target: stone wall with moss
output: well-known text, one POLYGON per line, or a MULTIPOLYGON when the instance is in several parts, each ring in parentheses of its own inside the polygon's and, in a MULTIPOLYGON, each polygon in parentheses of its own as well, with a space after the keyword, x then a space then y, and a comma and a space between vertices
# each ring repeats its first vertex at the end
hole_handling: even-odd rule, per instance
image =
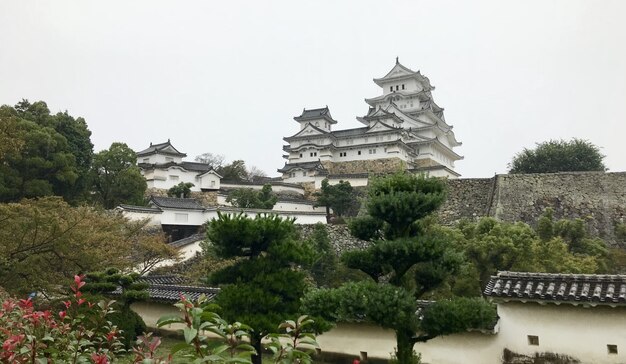
POLYGON ((626 243, 618 240, 615 233, 616 226, 626 220, 626 172, 609 173, 597 172, 565 172, 549 174, 526 174, 498 175, 491 178, 479 179, 466 179, 448 180, 448 198, 439 211, 440 222, 451 225, 461 219, 476 219, 483 216, 491 216, 504 221, 521 221, 534 225, 547 207, 553 209, 555 218, 580 218, 585 220, 590 233, 613 243, 626 243))
POLYGON ((383 158, 385 159, 367 160, 360 160, 340 162, 321 161, 322 165, 328 170, 330 174, 342 174, 373 173, 392 173, 397 171, 406 169, 406 163, 399 158, 383 158))

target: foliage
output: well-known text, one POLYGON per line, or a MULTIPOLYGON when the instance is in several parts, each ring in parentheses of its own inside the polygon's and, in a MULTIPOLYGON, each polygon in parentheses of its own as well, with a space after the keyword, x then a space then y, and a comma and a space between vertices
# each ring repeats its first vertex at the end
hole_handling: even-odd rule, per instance
POLYGON ((217 173, 222 176, 223 180, 241 182, 248 180, 248 173, 245 164, 244 160, 236 160, 228 164, 224 165, 216 168, 217 173))
POLYGON ((124 143, 112 143, 109 149, 101 151, 94 156, 92 171, 94 175, 94 179, 95 199, 107 209, 111 209, 123 203, 142 205, 147 184, 139 169, 136 165, 136 153, 124 143))
MULTIPOLYGON (((261 339, 269 333, 276 332, 276 328, 284 317, 298 315, 299 301, 305 290, 304 273, 292 267, 296 264, 301 264, 308 260, 308 250, 296 240, 296 234, 293 219, 282 219, 275 215, 259 215, 252 220, 243 214, 233 215, 218 214, 218 218, 209 222, 207 226, 207 236, 217 256, 224 258, 247 257, 234 264, 214 273, 209 277, 211 282, 225 284, 218 295, 216 301, 223 309, 225 319, 246 322, 253 328, 249 340, 259 354, 261 350, 261 339)), ((255 363, 260 363, 260 355, 255 355, 253 359, 255 363)))
POLYGON ((186 182, 180 182, 180 183, 172 187, 167 191, 167 195, 171 197, 189 198, 191 194, 191 187, 194 187, 194 184, 189 182, 185 183, 186 182))
POLYGON ((315 321, 304 315, 295 320, 289 320, 285 321, 279 325, 279 330, 284 331, 282 334, 273 334, 269 335, 270 342, 266 346, 273 354, 273 362, 279 364, 312 364, 313 362, 311 355, 315 349, 319 349, 319 345, 316 341, 314 333, 308 331, 315 321))
POLYGON ((608 249, 602 240, 589 238, 584 227, 584 223, 581 219, 553 221, 551 210, 547 210, 538 221, 537 232, 528 225, 520 222, 516 223, 501 222, 487 216, 474 223, 464 221, 460 223, 456 230, 449 233, 454 235, 458 246, 472 265, 472 270, 479 276, 474 279, 479 280, 481 288, 485 286, 491 276, 500 270, 510 270, 536 272, 575 273, 594 273, 607 270, 608 249))
POLYGON ((332 287, 336 286, 338 282, 342 280, 342 277, 345 273, 341 266, 338 258, 330 243, 330 239, 325 225, 321 223, 317 223, 314 227, 311 235, 305 243, 308 244, 311 252, 311 260, 307 267, 308 271, 318 287, 332 287))
POLYGON ((481 298, 457 298, 450 300, 440 300, 427 306, 423 309, 420 327, 422 334, 417 341, 425 341, 433 337, 466 331, 471 329, 482 330, 491 330, 497 319, 496 307, 481 298))
POLYGON ((412 348, 417 340, 414 336, 420 324, 415 313, 417 309, 416 300, 446 282, 462 265, 462 257, 451 245, 447 235, 431 227, 430 214, 441 205, 445 197, 445 184, 439 179, 400 173, 394 175, 378 178, 371 181, 367 206, 369 217, 351 221, 351 229, 363 238, 373 239, 373 244, 364 250, 346 252, 341 259, 349 267, 361 270, 372 278, 370 282, 350 283, 333 290, 312 291, 305 299, 305 308, 329 321, 366 320, 395 331, 397 348, 396 360, 403 364, 417 362, 412 348), (318 307, 323 306, 328 313, 325 317, 318 307), (385 240, 374 240, 381 237, 385 240))
POLYGON ((615 224, 615 235, 617 239, 623 242, 626 242, 626 224, 624 223, 619 223, 615 224))
POLYGON ((136 247, 144 245, 163 245, 163 241, 157 239, 144 229, 145 222, 130 222, 120 214, 102 211, 88 207, 71 207, 59 197, 48 197, 35 200, 24 200, 20 203, 0 204, 0 281, 0 285, 13 293, 26 293, 37 291, 47 294, 53 294, 58 288, 59 283, 72 276, 74 272, 84 272, 90 270, 101 270, 111 266, 123 269, 135 266, 138 262, 134 260, 136 247))
POLYGON ((113 312, 111 302, 101 301, 95 304, 84 299, 80 290, 84 283, 81 276, 75 276, 71 288, 73 292, 64 304, 64 309, 57 314, 49 310, 43 311, 36 310, 31 299, 17 301, 12 299, 6 300, 0 309, 0 340, 3 344, 0 354, 0 363, 18 363, 79 362, 108 363, 124 352, 123 345, 119 339, 119 329, 111 324, 108 318, 113 312), (84 308, 89 311, 91 315, 85 315, 80 312, 84 308))
POLYGON ((73 203, 82 200, 86 197, 88 186, 88 169, 91 162, 92 146, 90 139, 91 134, 83 118, 74 119, 67 112, 51 115, 45 103, 41 101, 31 104, 26 99, 14 107, 5 105, 0 107, 0 137, 6 141, 1 148, 0 167, 0 202, 9 202, 27 198, 54 195, 62 196, 73 203))
POLYGON ((195 159, 196 162, 202 163, 210 165, 215 169, 217 170, 221 168, 223 164, 225 159, 224 155, 209 153, 203 153, 203 154, 196 156, 195 159))
MULTIPOLYGON (((181 353, 183 358, 190 360, 195 359, 199 362, 236 363, 249 363, 251 355, 256 353, 255 349, 245 341, 250 335, 250 327, 238 322, 230 324, 215 313, 204 309, 208 301, 203 294, 196 302, 192 302, 183 296, 175 306, 181 310, 183 316, 173 315, 161 317, 156 324, 160 327, 172 324, 184 324, 182 331, 185 341, 172 349, 172 354, 181 353), (209 341, 208 333, 218 336, 218 340, 209 341)), ((150 359, 154 360, 154 348, 150 351, 152 358, 148 358, 141 351, 137 352, 135 363, 146 363, 145 359, 150 359)), ((142 342, 144 346, 157 348, 158 343, 152 343, 143 338, 142 342)), ((158 359, 163 361, 163 357, 158 359)))
POLYGON ((362 240, 371 241, 377 240, 382 238, 382 230, 384 222, 380 220, 370 216, 365 216, 353 219, 350 219, 348 223, 348 227, 351 234, 355 237, 362 240))
POLYGON ((603 162, 605 156, 601 154, 599 147, 586 140, 574 138, 570 141, 560 140, 551 140, 541 143, 537 143, 535 149, 525 149, 521 152, 515 155, 509 166, 509 173, 550 173, 572 171, 606 171, 607 169, 603 162))
POLYGON ((340 181, 334 185, 330 185, 328 179, 323 179, 320 191, 316 193, 317 199, 315 206, 325 206, 327 210, 327 215, 330 216, 329 209, 332 209, 335 214, 340 217, 344 215, 347 210, 351 208, 355 201, 355 197, 353 188, 348 181, 340 181))
POLYGON ((243 188, 232 190, 228 195, 226 201, 231 203, 235 206, 241 208, 272 209, 278 200, 277 196, 272 192, 272 188, 270 184, 265 184, 259 192, 251 188, 243 188))

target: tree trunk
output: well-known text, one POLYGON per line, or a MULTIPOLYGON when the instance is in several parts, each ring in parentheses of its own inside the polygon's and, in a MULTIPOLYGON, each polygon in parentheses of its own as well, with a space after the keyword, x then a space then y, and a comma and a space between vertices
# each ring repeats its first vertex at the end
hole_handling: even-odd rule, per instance
POLYGON ((414 333, 410 330, 404 330, 396 330, 396 339, 397 349, 396 353, 398 364, 413 364, 413 349, 415 342, 413 338, 414 333))
POLYGON ((251 360, 252 358, 252 364, 262 364, 262 351, 263 353, 261 338, 257 338, 256 336, 252 335, 250 339, 250 343, 255 349, 257 353, 256 355, 252 355, 251 360))

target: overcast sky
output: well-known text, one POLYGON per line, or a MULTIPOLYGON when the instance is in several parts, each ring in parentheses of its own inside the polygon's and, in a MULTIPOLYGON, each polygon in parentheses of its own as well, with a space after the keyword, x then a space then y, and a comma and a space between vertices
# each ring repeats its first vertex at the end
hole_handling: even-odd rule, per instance
POLYGON ((463 177, 486 177, 505 172, 513 154, 550 138, 585 138, 601 147, 611 171, 626 171, 626 93, 626 1, 527 0, 523 1, 259 1, 18 1, 0 0, 0 104, 14 104, 22 98, 45 101, 53 112, 63 110, 87 120, 97 152, 117 140, 137 150, 168 139, 191 158, 206 151, 225 155, 227 160, 242 159, 274 176, 283 164, 282 138, 299 130, 293 118, 304 109, 328 105, 339 129, 362 126, 354 119, 367 113, 365 99, 383 93, 371 80, 387 74, 398 55, 402 64, 427 76, 436 88, 432 93, 463 146, 454 150, 466 157, 456 165, 463 177))

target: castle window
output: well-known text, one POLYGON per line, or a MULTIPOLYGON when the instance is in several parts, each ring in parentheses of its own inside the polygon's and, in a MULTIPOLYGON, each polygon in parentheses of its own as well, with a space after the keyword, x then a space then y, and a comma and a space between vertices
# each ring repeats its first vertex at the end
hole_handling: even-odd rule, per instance
POLYGON ((175 222, 188 222, 188 214, 186 213, 175 213, 175 222))
POLYGON ((403 83, 402 85, 402 90, 406 89, 405 88, 405 86, 403 83))
POLYGON ((539 344, 539 340, 538 336, 532 335, 528 335, 527 337, 528 341, 528 345, 533 346, 538 346, 539 344))
POLYGON ((299 157, 302 158, 303 156, 302 152, 301 154, 300 152, 299 157))
POLYGON ((211 181, 210 185, 211 187, 215 187, 215 181, 211 181))
POLYGON ((177 181, 179 180, 179 176, 175 175, 169 175, 169 179, 173 181, 177 181))
POLYGON ((393 92, 393 86, 390 86, 390 92, 393 92))
POLYGON ((614 345, 611 344, 607 345, 607 350, 608 354, 618 354, 618 350, 617 345, 614 345))
POLYGON ((399 85, 396 85, 396 91, 400 90, 399 89, 399 85))
POLYGON ((359 149, 358 154, 359 155, 361 155, 361 151, 359 149))
POLYGON ((368 150, 369 154, 376 154, 376 149, 370 149, 368 150))
POLYGON ((340 152, 340 157, 346 157, 347 156, 347 152, 340 152))

